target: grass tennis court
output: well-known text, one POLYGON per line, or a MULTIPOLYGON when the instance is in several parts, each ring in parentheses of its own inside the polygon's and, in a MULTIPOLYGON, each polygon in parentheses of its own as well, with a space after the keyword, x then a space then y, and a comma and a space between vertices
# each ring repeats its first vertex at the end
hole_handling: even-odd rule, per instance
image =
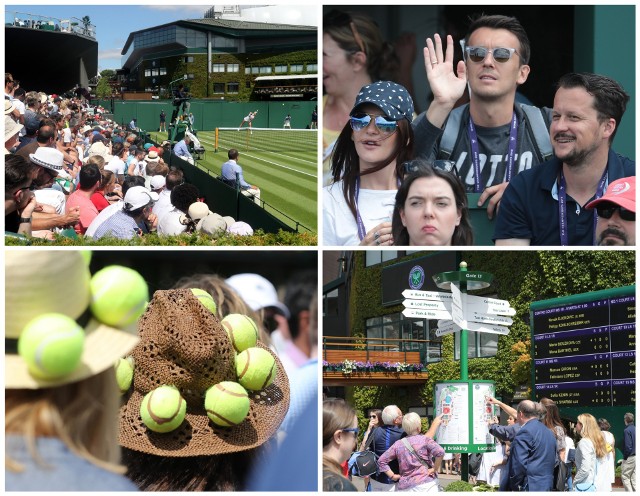
MULTIPOLYGON (((234 129, 219 132, 218 153, 214 152, 215 131, 198 131, 197 136, 206 152, 202 160, 197 161, 198 165, 213 171, 216 176, 220 174, 222 164, 228 160, 227 154, 228 148, 236 148, 239 152, 238 163, 242 166, 245 180, 261 189, 261 199, 266 202, 265 209, 292 227, 298 222, 311 231, 317 232, 317 173, 318 169, 317 152, 317 131, 253 129, 253 136, 245 129, 239 131, 234 129), (290 219, 277 212, 285 213, 290 219)), ((167 133, 151 132, 150 137, 158 143, 166 139, 167 133)), ((304 228, 299 229, 304 232, 304 228)))

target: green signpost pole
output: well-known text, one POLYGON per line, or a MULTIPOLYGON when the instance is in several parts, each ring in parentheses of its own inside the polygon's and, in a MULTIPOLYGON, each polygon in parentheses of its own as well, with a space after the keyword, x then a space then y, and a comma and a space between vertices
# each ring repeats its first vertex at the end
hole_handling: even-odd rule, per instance
MULTIPOLYGON (((493 279, 493 275, 485 272, 471 271, 467 271, 467 263, 463 261, 459 264, 460 270, 440 273, 433 276, 434 281, 439 288, 450 290, 453 283, 458 286, 461 293, 466 293, 468 289, 474 290, 489 287, 493 279)), ((460 348, 459 352, 460 360, 460 376, 462 381, 468 381, 468 330, 461 327, 460 336, 460 348)), ((461 480, 469 481, 468 453, 461 453, 461 480)), ((469 409, 470 413, 473 410, 469 409)))

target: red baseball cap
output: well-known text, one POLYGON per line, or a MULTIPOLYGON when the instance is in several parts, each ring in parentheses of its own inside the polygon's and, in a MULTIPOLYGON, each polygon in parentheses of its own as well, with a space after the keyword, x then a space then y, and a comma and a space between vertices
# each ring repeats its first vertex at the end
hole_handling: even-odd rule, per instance
POLYGON ((636 189, 635 176, 631 176, 624 178, 618 179, 610 183, 604 195, 597 199, 592 201, 586 205, 586 208, 591 209, 596 207, 602 203, 612 203, 627 209, 635 213, 636 198, 636 189))

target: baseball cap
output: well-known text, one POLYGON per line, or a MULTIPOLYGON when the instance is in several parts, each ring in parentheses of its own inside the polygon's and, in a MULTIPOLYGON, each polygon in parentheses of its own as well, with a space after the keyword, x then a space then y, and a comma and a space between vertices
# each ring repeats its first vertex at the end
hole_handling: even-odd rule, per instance
POLYGON ((194 221, 198 221, 209 215, 211 213, 207 204, 203 202, 194 202, 189 206, 188 210, 188 214, 190 218, 194 221))
POLYGON ((242 273, 229 277, 225 282, 232 287, 251 308, 255 311, 268 307, 274 307, 288 319, 290 317, 290 313, 288 309, 283 303, 279 301, 276 290, 272 283, 262 276, 254 273, 242 273))
POLYGON ((381 109, 390 119, 398 121, 404 118, 411 122, 413 119, 414 108, 413 101, 407 90, 402 86, 396 83, 388 81, 379 81, 362 87, 356 98, 355 104, 349 115, 352 115, 357 111, 358 107, 364 104, 369 103, 374 105, 381 109))
POLYGON ((159 198, 158 194, 149 190, 142 186, 134 186, 128 190, 124 197, 125 206, 124 210, 129 211, 135 210, 146 206, 153 202, 156 202, 159 198))
POLYGON ((152 190, 155 191, 160 189, 166 186, 166 179, 164 176, 160 175, 156 175, 151 177, 150 184, 152 190))
POLYGON ((618 179, 610 183, 604 195, 601 197, 592 201, 586 205, 586 208, 591 209, 595 208, 602 203, 612 203, 635 213, 635 209, 636 201, 635 202, 636 191, 635 176, 618 179))

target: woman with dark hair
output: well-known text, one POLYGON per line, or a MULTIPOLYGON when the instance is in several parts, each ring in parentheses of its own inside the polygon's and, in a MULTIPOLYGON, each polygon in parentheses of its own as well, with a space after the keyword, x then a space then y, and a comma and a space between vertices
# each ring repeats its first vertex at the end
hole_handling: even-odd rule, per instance
POLYGON ((324 188, 323 195, 324 245, 371 245, 376 246, 393 244, 391 229, 391 220, 396 192, 401 183, 403 175, 402 162, 412 158, 414 143, 411 125, 413 117, 413 101, 405 88, 393 82, 383 81, 362 87, 350 115, 350 119, 338 138, 332 159, 332 174, 334 183, 324 188))
POLYGON ((605 442, 607 454, 606 457, 606 463, 609 474, 609 479, 612 484, 615 482, 615 437, 610 431, 611 426, 610 425, 606 418, 599 418, 597 422, 602 432, 605 442))
POLYGON ((404 164, 408 175, 397 192, 392 223, 392 229, 394 244, 400 246, 461 246, 473 244, 473 233, 469 220, 467 197, 461 180, 452 172, 454 165, 451 161, 437 161, 432 164, 425 161, 414 160, 404 164))
POLYGON ((369 412, 369 423, 362 440, 361 444, 359 448, 360 451, 364 450, 369 436, 375 427, 384 425, 384 423, 382 420, 382 410, 378 409, 374 409, 369 412))
POLYGON ((542 421, 553 433, 557 441, 557 447, 560 460, 564 460, 564 458, 566 447, 565 435, 566 433, 565 428, 560 418, 559 410, 555 402, 548 398, 541 398, 540 402, 546 409, 546 414, 542 420, 542 421))

